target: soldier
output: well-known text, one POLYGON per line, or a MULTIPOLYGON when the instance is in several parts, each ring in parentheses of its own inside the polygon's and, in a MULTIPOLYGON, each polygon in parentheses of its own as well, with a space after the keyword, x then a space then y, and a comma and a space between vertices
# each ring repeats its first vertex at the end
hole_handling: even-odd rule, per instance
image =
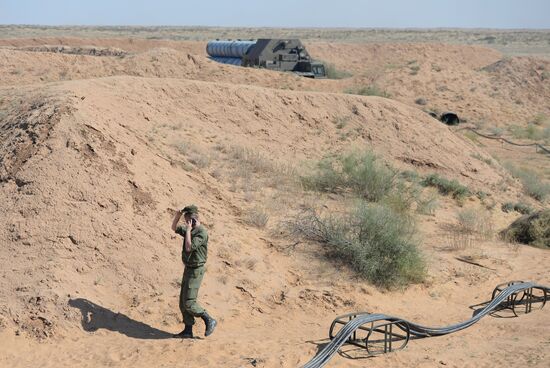
POLYGON ((206 310, 201 307, 197 302, 198 291, 204 274, 207 257, 208 234, 205 228, 200 223, 197 205, 190 205, 177 212, 173 220, 172 226, 172 230, 184 238, 182 254, 182 259, 185 266, 181 286, 179 302, 179 307, 183 317, 183 321, 185 326, 183 331, 172 336, 176 338, 193 338, 192 328, 195 321, 195 317, 202 317, 206 327, 205 336, 209 336, 214 330, 217 324, 216 320, 209 316, 206 310), (182 215, 184 216, 185 226, 177 226, 182 215))

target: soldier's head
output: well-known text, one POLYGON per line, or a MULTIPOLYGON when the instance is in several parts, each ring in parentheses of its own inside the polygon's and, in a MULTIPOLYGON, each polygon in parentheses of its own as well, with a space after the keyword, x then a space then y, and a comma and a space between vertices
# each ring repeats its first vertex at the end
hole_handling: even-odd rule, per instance
POLYGON ((189 205, 191 206, 186 206, 183 210, 184 218, 185 222, 193 221, 193 227, 197 226, 200 222, 199 221, 199 215, 197 206, 193 205, 189 205))

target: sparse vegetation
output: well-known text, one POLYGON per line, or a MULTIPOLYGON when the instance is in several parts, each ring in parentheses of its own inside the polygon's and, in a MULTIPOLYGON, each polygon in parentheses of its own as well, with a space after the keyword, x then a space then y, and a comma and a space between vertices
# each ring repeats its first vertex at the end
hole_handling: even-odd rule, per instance
POLYGON ((391 288, 402 286, 412 282, 418 282, 423 279, 425 272, 425 263, 415 240, 415 225, 411 218, 395 212, 387 207, 376 204, 369 204, 362 202, 348 214, 340 217, 332 216, 320 216, 316 211, 311 211, 296 218, 291 225, 295 234, 318 241, 326 245, 326 252, 331 259, 344 262, 360 275, 379 287, 391 288))
POLYGON ((258 151, 241 146, 231 146, 229 149, 229 153, 232 159, 237 160, 240 164, 240 165, 244 166, 252 172, 254 173, 270 171, 273 167, 273 163, 258 151))
POLYGON ((543 113, 538 113, 540 114, 535 115, 532 120, 531 122, 536 125, 540 126, 543 125, 548 125, 546 124, 550 123, 550 117, 547 115, 543 113))
POLYGON ((510 132, 514 138, 520 139, 541 140, 550 138, 550 130, 548 130, 548 127, 542 127, 538 124, 534 123, 530 123, 525 127, 521 127, 517 125, 513 125, 509 127, 510 132))
POLYGON ((493 162, 491 158, 481 156, 479 153, 475 153, 471 155, 473 156, 472 157, 477 159, 481 161, 486 163, 488 165, 492 166, 493 164, 493 162))
POLYGON ((377 96, 381 97, 390 98, 391 96, 388 92, 382 89, 375 85, 369 85, 371 86, 357 87, 348 88, 343 92, 350 94, 360 95, 367 96, 377 96))
POLYGON ((449 249, 454 251, 461 250, 468 248, 472 248, 475 245, 476 241, 475 235, 471 233, 466 233, 461 231, 457 229, 446 234, 446 239, 449 249))
POLYGON ((461 200, 471 195, 470 190, 465 186, 461 185, 458 181, 454 180, 449 180, 440 176, 437 174, 430 174, 421 181, 421 185, 433 187, 437 188, 440 193, 444 195, 451 195, 454 199, 461 200))
POLYGON ((472 234, 476 234, 484 238, 488 238, 492 236, 493 232, 493 224, 490 213, 488 211, 481 209, 468 208, 457 211, 456 218, 458 223, 459 231, 466 233, 472 234))
POLYGON ((480 145, 480 143, 478 135, 474 133, 475 132, 469 130, 465 130, 463 133, 463 135, 477 145, 480 145))
POLYGON ((335 116, 333 119, 333 123, 334 123, 336 128, 339 129, 343 129, 348 123, 350 119, 350 116, 335 116))
POLYGON ((501 232, 502 238, 508 241, 521 243, 544 248, 550 248, 550 208, 530 215, 524 215, 512 223, 508 228, 501 232))
POLYGON ((503 129, 499 127, 492 127, 489 129, 489 133, 494 136, 499 137, 504 133, 504 129, 503 129))
POLYGON ((410 73, 408 74, 413 75, 417 75, 420 69, 420 66, 418 65, 412 65, 408 68, 410 69, 410 73))
POLYGON ((210 159, 207 155, 196 153, 194 153, 188 158, 189 162, 198 167, 199 168, 204 168, 208 167, 210 163, 210 159))
POLYGON ((397 171, 380 162, 372 152, 353 152, 335 157, 327 157, 317 163, 312 173, 302 177, 302 183, 306 189, 329 192, 350 191, 369 201, 379 201, 390 193, 396 183, 397 175, 397 171))
MULTIPOLYGON (((331 257, 345 262, 361 275, 375 284, 384 287, 393 287, 421 280, 424 273, 424 262, 416 246, 416 226, 410 212, 413 203, 419 202, 420 188, 415 182, 409 183, 405 182, 396 170, 382 162, 370 151, 361 152, 353 151, 339 156, 327 157, 317 163, 308 175, 302 176, 302 183, 306 189, 350 195, 359 202, 354 208, 341 215, 321 216, 312 210, 296 219, 292 225, 296 233, 307 238, 329 245, 328 253, 331 257)), ((435 199, 431 198, 421 204, 426 212, 432 212, 435 206, 435 199)))
POLYGON ((258 228, 264 228, 267 224, 269 220, 270 216, 264 208, 256 206, 247 212, 245 218, 246 223, 250 225, 254 226, 258 228))
POLYGON ((504 165, 509 172, 516 178, 520 180, 523 186, 525 193, 535 199, 542 202, 550 195, 550 183, 546 182, 533 171, 528 169, 517 167, 510 163, 505 163, 504 165))
POLYGON ((503 204, 501 208, 503 212, 510 212, 514 211, 523 214, 531 214, 533 211, 532 207, 522 202, 512 203, 513 202, 508 202, 503 204))
POLYGON ((417 202, 416 212, 420 214, 433 216, 435 214, 435 210, 439 207, 439 203, 436 196, 432 194, 424 198, 420 198, 417 202))
POLYGON ((419 180, 420 176, 417 171, 409 170, 404 170, 406 171, 402 171, 399 173, 399 177, 407 181, 412 182, 416 182, 419 180))

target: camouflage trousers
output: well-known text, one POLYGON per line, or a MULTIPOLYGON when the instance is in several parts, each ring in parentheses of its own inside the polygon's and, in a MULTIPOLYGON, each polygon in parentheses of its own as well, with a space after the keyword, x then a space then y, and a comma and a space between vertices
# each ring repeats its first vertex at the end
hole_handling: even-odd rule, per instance
POLYGON ((192 326, 195 321, 195 317, 199 317, 206 312, 197 302, 198 293, 205 271, 205 267, 201 266, 194 268, 185 266, 181 286, 179 302, 179 307, 183 317, 184 324, 187 326, 192 326))

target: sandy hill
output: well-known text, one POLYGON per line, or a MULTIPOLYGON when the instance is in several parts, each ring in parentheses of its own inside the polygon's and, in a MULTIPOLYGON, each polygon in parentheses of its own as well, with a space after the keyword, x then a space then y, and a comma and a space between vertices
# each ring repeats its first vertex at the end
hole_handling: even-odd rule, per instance
MULTIPOLYGON (((499 203, 518 195, 520 188, 497 163, 485 163, 488 154, 414 106, 390 99, 333 93, 350 81, 313 81, 277 73, 220 66, 196 54, 161 48, 119 56, 94 56, 9 49, 0 49, 0 158, 0 189, 2 204, 0 238, 0 333, 4 342, 0 350, 0 364, 26 367, 39 360, 46 366, 173 365, 185 360, 193 366, 299 366, 315 354, 334 315, 354 310, 378 310, 433 324, 455 322, 469 315, 468 303, 482 302, 495 284, 508 279, 526 278, 548 283, 547 252, 529 247, 518 251, 501 243, 481 242, 478 249, 493 271, 458 262, 452 253, 442 251, 445 241, 441 225, 452 221, 455 203, 445 202, 436 217, 424 219, 425 243, 431 277, 426 283, 393 293, 381 291, 319 257, 319 247, 313 244, 296 248, 292 240, 280 236, 279 220, 305 202, 319 200, 314 195, 287 191, 286 180, 306 161, 354 148, 370 148, 396 167, 440 174, 489 193, 499 203), (168 230, 173 211, 188 203, 199 203, 212 240, 208 273, 202 292, 203 301, 222 322, 213 338, 183 343, 165 338, 181 327, 177 304, 181 241, 168 230), (247 217, 259 203, 270 208, 272 219, 267 229, 258 229, 247 223, 247 217), (90 331, 82 331, 81 321, 88 321, 92 312, 90 331), (283 89, 289 83, 295 90, 283 89)), ((516 361, 542 366, 548 357, 545 344, 550 325, 548 314, 541 311, 515 320, 489 320, 484 325, 447 338, 420 342, 406 352, 374 360, 372 366, 399 365, 433 366, 449 360, 454 365, 505 363, 509 358, 498 351, 510 351, 516 361), (516 332, 503 337, 502 330, 516 332)), ((362 366, 364 362, 337 358, 332 366, 362 366)), ((498 54, 490 60, 473 61, 467 68, 478 68, 498 62, 498 54)), ((131 48, 105 40, 101 47, 131 48)), ((18 40, 11 47, 24 47, 18 40)))
POLYGON ((337 69, 350 72, 351 76, 341 80, 309 81, 285 74, 253 70, 244 71, 240 68, 213 63, 206 59, 204 43, 191 41, 182 42, 159 40, 127 39, 103 39, 38 38, 28 39, 0 40, 0 55, 2 74, 1 85, 40 82, 118 75, 169 77, 258 85, 276 88, 313 91, 341 92, 374 85, 390 94, 392 98, 424 110, 458 112, 465 120, 481 125, 492 126, 525 125, 539 114, 550 115, 550 89, 549 84, 550 62, 545 59, 530 57, 505 57, 497 51, 485 47, 438 44, 354 44, 317 42, 309 44, 308 48, 314 57, 334 65, 337 69), (51 45, 48 51, 55 51, 58 46, 77 48, 82 54, 44 52, 44 45, 51 45), (101 50, 114 47, 123 57, 114 57, 101 50), (98 55, 108 55, 100 57, 90 55, 90 49, 95 49, 98 55), (415 102, 419 99, 425 100, 421 106, 415 102), (186 58, 192 60, 192 64, 187 63, 186 58))

